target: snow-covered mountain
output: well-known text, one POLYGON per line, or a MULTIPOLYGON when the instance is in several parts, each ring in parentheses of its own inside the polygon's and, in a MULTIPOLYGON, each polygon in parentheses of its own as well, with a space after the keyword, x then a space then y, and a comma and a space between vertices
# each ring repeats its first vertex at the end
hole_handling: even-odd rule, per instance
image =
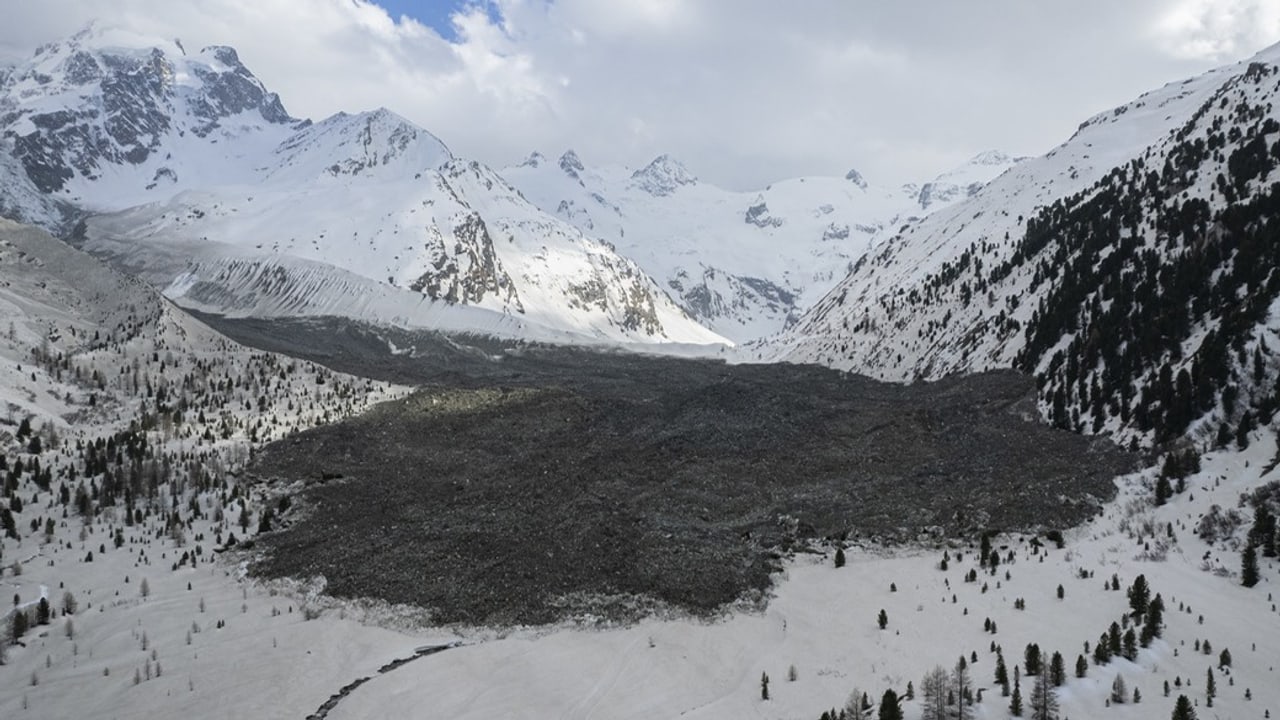
POLYGON ((752 349, 752 357, 817 362, 889 379, 935 378, 951 373, 1015 366, 1037 375, 1044 411, 1059 425, 1145 442, 1169 440, 1186 432, 1218 430, 1219 443, 1274 411, 1275 349, 1280 343, 1273 307, 1280 291, 1275 222, 1280 184, 1280 114, 1275 109, 1280 88, 1280 45, 1252 58, 1158 90, 1085 122, 1069 140, 1045 156, 1020 163, 968 199, 914 223, 868 255, 791 330, 752 349))
POLYGON ((771 334, 793 324, 801 312, 821 298, 888 229, 963 199, 1021 159, 990 151, 927 184, 892 188, 872 185, 853 169, 843 177, 808 177, 786 180, 757 191, 733 192, 699 180, 677 160, 664 154, 639 170, 618 166, 589 167, 571 149, 554 161, 535 151, 522 164, 501 171, 522 194, 548 213, 574 224, 584 232, 607 240, 665 286, 687 312, 718 333, 740 342, 771 334))
POLYGON ((718 343, 724 339, 694 322, 634 263, 571 225, 538 211, 486 166, 454 157, 439 139, 388 110, 336 115, 318 123, 293 119, 226 46, 189 54, 179 42, 153 43, 94 25, 65 41, 44 46, 30 60, 0 76, 1 173, 18 181, 0 190, 0 210, 56 230, 83 214, 94 215, 73 233, 82 247, 145 276, 176 299, 219 312, 331 312, 384 321, 399 320, 583 341, 718 343), (247 275, 226 271, 232 267, 256 269, 247 275))
MULTIPOLYGON (((95 24, 65 40, 41 46, 27 62, 12 69, 0 84, 0 129, 6 152, 22 167, 32 187, 65 204, 91 212, 111 211, 165 198, 180 190, 250 180, 255 163, 305 122, 289 117, 276 94, 267 91, 229 47, 211 47, 189 55, 179 42, 156 42, 95 24)), ((63 220, 21 205, 35 221, 48 226, 63 220)))
POLYGON ((83 248, 146 276, 181 301, 215 312, 261 314, 330 312, 370 319, 581 341, 712 343, 752 340, 787 327, 832 287, 887 230, 967 197, 1018 160, 992 151, 929 183, 893 188, 871 185, 859 174, 791 179, 753 192, 731 192, 700 181, 676 160, 663 155, 643 168, 589 168, 570 150, 553 163, 538 154, 499 175, 483 165, 454 157, 442 141, 388 110, 336 115, 316 123, 293 118, 227 46, 190 52, 178 41, 156 42, 96 24, 63 41, 43 46, 27 61, 0 76, 0 213, 76 237, 83 248), (269 271, 276 280, 265 285, 254 278, 269 271))
POLYGON ((916 201, 923 214, 942 208, 977 194, 990 181, 1026 158, 1010 156, 998 150, 991 150, 979 154, 966 163, 940 175, 932 181, 919 186, 909 185, 903 189, 916 201))

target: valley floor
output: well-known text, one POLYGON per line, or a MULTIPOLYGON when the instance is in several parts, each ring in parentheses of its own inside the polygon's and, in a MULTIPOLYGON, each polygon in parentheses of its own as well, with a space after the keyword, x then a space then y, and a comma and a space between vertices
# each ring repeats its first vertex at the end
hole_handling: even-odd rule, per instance
MULTIPOLYGON (((534 630, 422 629, 411 614, 386 607, 340 604, 315 596, 316 587, 268 585, 244 579, 237 561, 224 559, 171 570, 181 550, 145 524, 127 544, 82 563, 85 552, 111 547, 100 522, 80 538, 78 523, 60 522, 53 543, 28 533, 5 560, 21 559, 21 575, 6 567, 0 585, 26 601, 47 595, 58 617, 26 634, 25 647, 11 646, 0 672, 0 716, 7 718, 298 718, 314 712, 334 693, 355 679, 375 675, 329 711, 328 718, 813 718, 844 703, 855 687, 877 701, 885 689, 919 688, 926 670, 977 654, 971 666, 975 687, 985 690, 974 712, 977 718, 1007 718, 1008 703, 992 680, 995 642, 1013 671, 1029 642, 1065 656, 1069 678, 1058 694, 1063 717, 1167 718, 1180 692, 1197 702, 1200 718, 1260 718, 1280 704, 1278 627, 1270 596, 1278 579, 1274 561, 1263 561, 1262 582, 1251 590, 1239 586, 1239 553, 1201 542, 1192 529, 1208 507, 1237 508, 1241 494, 1260 484, 1276 451, 1275 439, 1267 435, 1245 451, 1206 454, 1201 472, 1165 507, 1150 506, 1149 474, 1121 478, 1119 495, 1096 520, 1067 534, 1065 549, 1035 549, 1027 537, 998 537, 1016 559, 965 583, 977 560, 976 548, 951 547, 949 569, 939 570, 943 548, 886 553, 870 547, 850 549, 848 565, 837 570, 829 558, 803 554, 790 561, 766 611, 732 613, 713 623, 666 617, 619 628, 564 627, 534 630), (1141 573, 1166 603, 1165 633, 1132 662, 1118 659, 1074 679, 1074 660, 1129 607, 1124 592, 1103 589, 1114 573, 1126 588, 1141 573), (1163 561, 1144 560, 1137 532, 1172 523, 1177 539, 1163 561), (458 641, 462 645, 377 675, 378 668, 421 647, 458 641), (1141 702, 1106 707, 1115 674, 1141 693, 1141 702), (74 616, 58 612, 63 591, 72 591, 80 604, 74 616), (1218 700, 1206 708, 1206 671, 1216 677, 1218 700), (761 674, 770 677, 770 701, 760 700, 761 674), (1217 667, 1222 649, 1235 658, 1230 669, 1217 667), (1212 643, 1211 655, 1194 651, 1197 641, 1212 643), (875 621, 882 608, 889 618, 883 631, 875 621), (997 624, 995 635, 983 630, 987 618, 997 624)), ((918 701, 907 704, 907 718, 920 717, 918 701)), ((1022 697, 1029 697, 1032 679, 1023 678, 1022 697)))

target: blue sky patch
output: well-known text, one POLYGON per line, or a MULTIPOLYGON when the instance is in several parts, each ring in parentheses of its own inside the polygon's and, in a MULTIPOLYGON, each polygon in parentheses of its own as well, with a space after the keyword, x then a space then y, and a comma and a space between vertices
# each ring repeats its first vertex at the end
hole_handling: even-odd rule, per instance
POLYGON ((500 16, 494 3, 472 0, 375 0, 376 4, 384 8, 392 18, 398 21, 401 16, 408 16, 434 29, 443 37, 452 41, 458 39, 451 19, 451 15, 470 6, 483 7, 494 21, 500 16))

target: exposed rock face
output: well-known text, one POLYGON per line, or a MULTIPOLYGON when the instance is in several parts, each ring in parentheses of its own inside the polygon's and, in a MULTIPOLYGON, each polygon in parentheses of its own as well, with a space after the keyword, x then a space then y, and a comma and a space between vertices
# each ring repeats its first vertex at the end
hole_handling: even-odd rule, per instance
POLYGON ((219 128, 227 118, 253 112, 264 123, 286 125, 298 122, 287 114, 278 96, 268 91, 240 61, 233 48, 212 46, 191 57, 158 47, 142 50, 114 48, 101 38, 98 30, 92 27, 63 42, 43 46, 32 61, 0 78, 0 134, 13 143, 13 153, 36 188, 45 193, 60 191, 75 176, 96 180, 105 168, 114 165, 140 165, 187 132, 203 138, 219 128))
POLYGON ((784 224, 783 219, 771 216, 768 206, 763 196, 758 196, 756 202, 747 209, 744 216, 745 222, 760 228, 779 227, 784 224))
POLYGON ((926 210, 938 203, 949 203, 959 199, 973 196, 984 187, 984 183, 971 183, 964 185, 942 182, 944 183, 926 183, 920 188, 918 199, 921 208, 926 210))
POLYGON ((793 323, 796 318, 795 308, 796 298, 790 291, 765 279, 735 275, 704 266, 701 275, 695 278, 686 270, 679 271, 676 277, 669 281, 669 285, 685 308, 696 318, 712 318, 746 312, 758 312, 761 307, 770 314, 784 317, 784 328, 793 323))
POLYGON ((564 153, 559 160, 559 166, 564 173, 574 179, 581 181, 580 175, 585 169, 581 161, 573 150, 569 150, 564 153))
POLYGON ((524 311, 515 287, 495 252, 492 238, 484 221, 478 213, 472 212, 463 216, 460 222, 453 227, 453 242, 451 246, 438 232, 434 233, 435 243, 428 246, 432 269, 410 285, 411 290, 422 292, 430 297, 453 303, 478 304, 492 296, 516 312, 524 311))
POLYGON ((680 187, 696 184, 697 180, 683 165, 669 156, 664 154, 656 158, 646 167, 633 173, 631 177, 637 187, 654 196, 662 197, 670 195, 677 191, 680 187))

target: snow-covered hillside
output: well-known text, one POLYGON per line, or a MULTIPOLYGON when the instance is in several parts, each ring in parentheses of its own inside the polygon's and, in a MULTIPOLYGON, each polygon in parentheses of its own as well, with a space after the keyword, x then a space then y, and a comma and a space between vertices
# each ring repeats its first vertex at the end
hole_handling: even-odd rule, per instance
POLYGON ((39 229, 0 219, 0 315, 7 323, 0 331, 0 396, 6 407, 0 425, 14 426, 22 418, 36 418, 38 427, 75 438, 127 426, 145 414, 171 428, 175 436, 198 436, 216 423, 227 435, 265 441, 321 421, 344 416, 394 393, 389 386, 332 373, 309 363, 294 362, 237 345, 175 307, 145 283, 112 270, 39 229), (235 406, 211 408, 197 421, 189 409, 209 394, 193 384, 193 378, 219 374, 218 384, 233 374, 262 374, 264 368, 293 364, 289 380, 276 384, 264 379, 263 407, 248 389, 219 388, 235 406), (269 407, 310 399, 309 407, 273 413, 269 407), (254 408, 241 407, 241 401, 252 396, 254 408), (316 387, 328 384, 333 387, 317 394, 316 387))
POLYGON ((889 228, 961 200, 1020 160, 990 151, 929 183, 892 189, 871 184, 853 169, 843 177, 806 177, 781 181, 759 191, 732 192, 698 179, 675 158, 663 154, 641 169, 587 166, 572 150, 553 160, 534 152, 521 165, 503 170, 502 174, 539 208, 577 226, 585 233, 605 239, 661 283, 688 313, 715 331, 740 343, 790 327, 804 310, 822 297, 889 228))
MULTIPOLYGON (((448 313, 448 306, 480 308, 512 317, 500 326, 540 328, 542 334, 597 340, 713 344, 724 340, 693 321, 634 263, 570 225, 541 213, 487 167, 454 157, 439 139, 387 110, 337 115, 315 124, 293 119, 227 47, 214 47, 189 55, 180 43, 153 43, 94 26, 63 42, 42 47, 31 60, 6 75, 0 87, 0 123, 8 175, 19 165, 27 180, 0 191, 0 209, 57 230, 79 213, 110 216, 77 228, 84 248, 133 271, 143 271, 158 287, 187 283, 194 267, 163 276, 174 246, 200 245, 201 260, 231 248, 230 258, 292 269, 305 260, 311 277, 324 270, 332 276, 309 287, 308 306, 340 310, 351 303, 347 297, 321 298, 328 287, 349 287, 352 274, 366 280, 387 319, 453 316, 444 324, 461 325, 475 313, 448 313), (124 239, 133 246, 118 255, 104 251, 124 239), (424 299, 440 303, 426 316, 419 310, 424 299), (110 238, 95 234, 109 226, 110 238)), ((202 308, 245 312, 245 306, 218 308, 207 292, 202 308)), ((288 291, 271 299, 277 306, 295 300, 288 291)), ((241 294, 230 284, 224 294, 241 294)))
MULTIPOLYGON (((267 505, 242 493, 234 478, 257 446, 284 435, 345 417, 405 392, 404 388, 344 375, 316 365, 240 346, 182 312, 141 281, 120 274, 36 228, 0 219, 0 468, 4 469, 0 510, 0 582, 15 599, 0 615, 0 713, 7 717, 156 716, 149 702, 129 693, 136 659, 145 665, 145 678, 181 677, 176 641, 161 659, 156 651, 189 630, 219 648, 214 620, 140 631, 120 614, 142 609, 121 595, 141 599, 182 587, 192 588, 191 602, 225 615, 244 598, 215 557, 225 547, 233 546, 231 523, 243 509, 260 514, 267 505), (35 704, 24 688, 55 693, 65 705, 35 704), (18 614, 34 618, 31 627, 20 632, 18 614), (97 680, 102 691, 76 692, 97 680), (66 644, 38 649, 55 638, 66 644), (135 653, 111 657, 128 646, 135 653)), ((320 662, 309 669, 338 679, 351 668, 344 663, 320 662)), ((280 689, 263 687, 253 702, 270 704, 280 689)), ((347 623, 354 645, 368 632, 347 623)))
MULTIPOLYGON (((1124 439, 1167 440, 1215 405, 1214 393, 1230 381, 1256 406, 1275 366, 1265 348, 1276 344, 1268 307, 1276 297, 1274 284, 1264 280, 1275 260, 1265 236, 1272 203, 1280 126, 1273 103, 1280 88, 1280 47, 1272 47, 1252 59, 1156 90, 1082 124, 1076 135, 1047 155, 1019 164, 972 197, 911 225, 868 256, 791 330, 753 349, 752 357, 817 362, 889 379, 931 378, 957 372, 1014 366, 1037 373, 1047 413, 1060 425, 1115 433, 1124 439), (1179 372, 1186 370, 1209 395, 1164 426, 1164 408, 1150 416, 1152 404, 1167 405, 1179 372), (1259 362, 1234 363, 1235 369, 1218 378, 1223 348, 1230 345, 1242 354, 1262 350, 1259 362), (1195 375, 1212 366, 1217 380, 1195 375)), ((1239 419, 1241 408, 1227 399, 1217 416, 1239 419)))

